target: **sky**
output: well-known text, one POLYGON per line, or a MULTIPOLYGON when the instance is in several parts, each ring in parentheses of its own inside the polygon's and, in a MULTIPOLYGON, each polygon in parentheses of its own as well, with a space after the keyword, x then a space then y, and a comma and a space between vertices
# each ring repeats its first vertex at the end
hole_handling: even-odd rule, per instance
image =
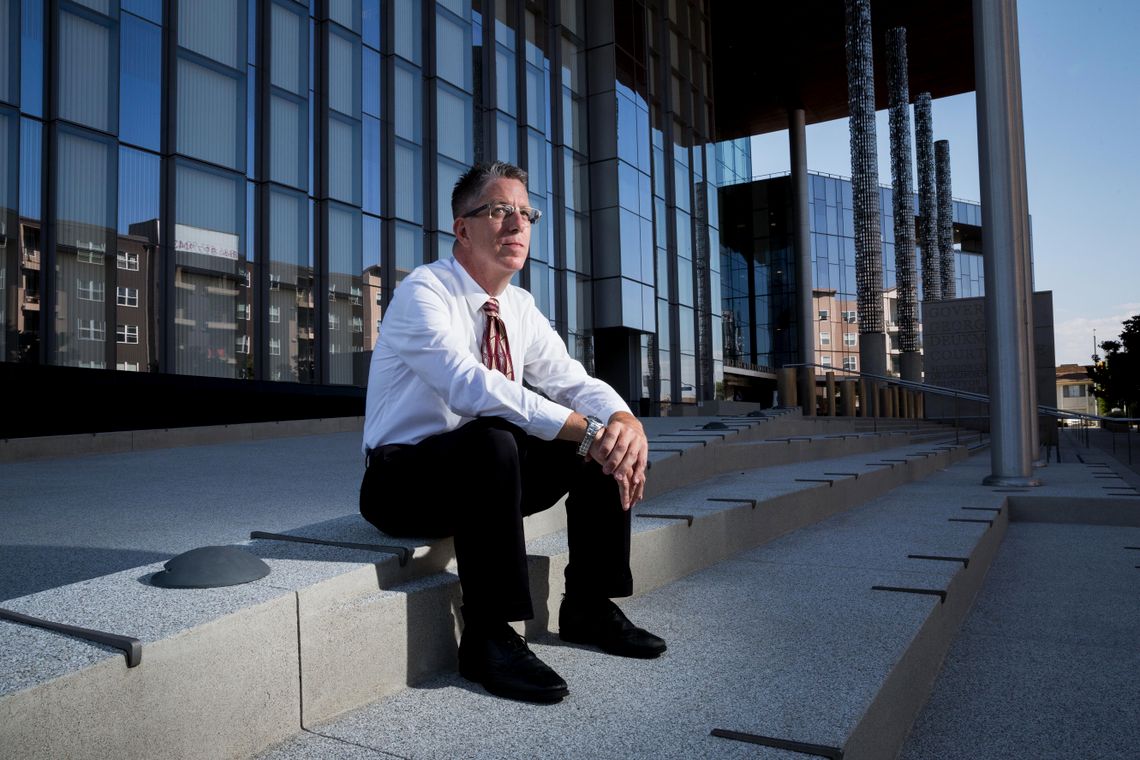
MULTIPOLYGON (((1140 2, 1133 0, 1082 1, 1020 0, 1018 10, 1028 193, 1032 223, 1035 289, 1053 292, 1056 363, 1088 364, 1096 342, 1118 338, 1124 319, 1140 313, 1140 2)), ((977 202, 980 198, 974 93, 933 100, 934 140, 949 140, 953 197, 977 202)), ((808 170, 851 176, 848 122, 843 119, 807 127, 808 170)), ((752 138, 753 175, 788 171, 787 131, 752 138)), ((877 117, 878 159, 881 183, 890 185, 887 111, 877 117)))

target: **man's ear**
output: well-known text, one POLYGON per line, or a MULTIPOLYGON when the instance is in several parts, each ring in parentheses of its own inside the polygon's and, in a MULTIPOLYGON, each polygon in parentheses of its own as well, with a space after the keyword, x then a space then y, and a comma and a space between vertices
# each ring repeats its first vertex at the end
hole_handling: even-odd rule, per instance
POLYGON ((469 233, 467 229, 466 219, 460 217, 453 220, 453 232, 457 242, 464 248, 469 247, 470 242, 469 233))

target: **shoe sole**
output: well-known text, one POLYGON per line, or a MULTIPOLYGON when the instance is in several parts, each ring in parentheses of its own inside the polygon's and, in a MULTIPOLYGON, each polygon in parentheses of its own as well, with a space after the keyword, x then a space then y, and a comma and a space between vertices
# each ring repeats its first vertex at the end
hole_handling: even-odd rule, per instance
POLYGON ((660 650, 622 650, 604 647, 595 640, 587 636, 579 635, 573 632, 565 633, 560 631, 559 636, 561 641, 592 647, 611 655, 639 659, 656 659, 668 648, 663 646, 660 650))
POLYGON ((479 674, 474 673, 461 667, 458 672, 464 679, 481 685, 489 693, 495 696, 516 701, 540 704, 553 704, 559 702, 569 694, 568 686, 544 691, 521 691, 486 683, 483 677, 479 674))

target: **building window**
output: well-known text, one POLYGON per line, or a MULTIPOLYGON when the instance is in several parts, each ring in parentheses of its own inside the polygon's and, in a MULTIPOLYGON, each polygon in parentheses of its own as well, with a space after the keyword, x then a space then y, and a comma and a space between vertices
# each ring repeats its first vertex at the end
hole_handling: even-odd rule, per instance
POLYGON ((843 359, 843 369, 850 371, 857 371, 857 364, 856 357, 852 356, 845 356, 843 359))
POLYGON ((850 324, 854 324, 857 320, 856 311, 854 310, 846 310, 842 312, 842 319, 846 322, 850 324))
POLYGON ((237 354, 250 354, 250 335, 242 335, 237 337, 236 341, 235 350, 237 354))
POLYGON ((122 344, 138 344, 139 340, 138 325, 119 325, 116 330, 117 334, 117 343, 122 344))
POLYGON ((131 371, 136 372, 140 371, 140 362, 116 362, 116 369, 122 371, 131 371))
POLYGON ((91 319, 86 320, 82 319, 77 319, 77 333, 80 340, 101 342, 105 340, 105 322, 91 319))
POLYGON ((352 319, 352 332, 357 333, 363 333, 363 318, 355 316, 352 319))
POLYGON ((1062 387, 1064 398, 1082 398, 1087 396, 1087 385, 1066 385, 1062 387))
POLYGON ((281 310, 280 306, 271 305, 269 308, 269 319, 270 323, 280 323, 281 319, 281 310))
POLYGON ((271 356, 281 356, 281 342, 279 338, 270 338, 269 343, 269 351, 271 356))
POLYGON ((825 354, 820 357, 820 365, 827 367, 832 367, 832 356, 829 354, 825 354))
POLYGON ((127 287, 117 287, 117 305, 121 306, 134 307, 138 307, 138 289, 127 287))
POLYGON ((241 302, 236 304, 237 318, 238 321, 249 321, 251 310, 250 304, 241 302))
POLYGON ((857 341, 856 334, 852 332, 845 332, 843 335, 843 342, 846 347, 854 347, 857 341))
MULTIPOLYGON (((280 280, 280 274, 270 273, 269 278, 270 285, 269 289, 272 291, 279 291, 281 287, 280 280)), ((248 279, 247 284, 248 286, 248 279)))
POLYGON ((820 321, 825 321, 830 319, 830 313, 829 309, 820 309, 818 313, 818 317, 820 321))
POLYGON ((820 345, 826 346, 831 344, 831 339, 830 332, 820 332, 820 345))
POLYGON ((104 283, 94 280, 77 280, 77 299, 85 301, 104 302, 105 288, 104 283))
POLYGON ((340 319, 339 315, 335 314, 329 314, 329 330, 331 331, 340 330, 340 319))
POLYGON ((103 256, 101 251, 86 249, 77 250, 76 260, 81 263, 87 263, 102 266, 104 265, 103 256))
POLYGON ((118 269, 130 271, 138 271, 139 267, 140 257, 138 253, 118 251, 116 263, 118 269))

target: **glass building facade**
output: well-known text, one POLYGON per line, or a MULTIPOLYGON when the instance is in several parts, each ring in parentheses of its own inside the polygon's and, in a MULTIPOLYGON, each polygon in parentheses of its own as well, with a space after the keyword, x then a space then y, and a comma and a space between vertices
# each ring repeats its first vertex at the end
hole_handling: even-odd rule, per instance
POLYGON ((585 365, 643 408, 715 398, 723 374, 718 179, 747 162, 714 146, 707 0, 631 0, 603 5, 567 0, 0 0, 0 227, 1 355, 5 364, 214 379, 232 388, 251 383, 364 390, 370 351, 394 290, 414 266, 452 255, 450 192, 457 177, 476 160, 508 159, 529 171, 531 203, 545 213, 534 236, 529 264, 518 278, 585 365))
MULTIPOLYGON (((753 182, 725 183, 720 191, 723 228, 721 254, 724 355, 730 366, 771 369, 799 361, 798 334, 805 326, 798 324, 796 260, 792 236, 792 193, 790 177, 782 175, 753 182)), ((859 370, 859 351, 854 226, 851 183, 850 179, 808 172, 808 192, 813 308, 815 357, 806 360, 840 369, 859 370)), ((954 205, 954 251, 958 298, 984 296, 981 241, 981 209, 978 204, 955 200, 954 205)), ((898 373, 898 324, 892 188, 884 186, 879 189, 884 281, 884 317, 888 335, 891 371, 898 373)), ((921 262, 921 247, 917 245, 917 261, 921 262)), ((919 277, 918 300, 923 298, 919 277)))

